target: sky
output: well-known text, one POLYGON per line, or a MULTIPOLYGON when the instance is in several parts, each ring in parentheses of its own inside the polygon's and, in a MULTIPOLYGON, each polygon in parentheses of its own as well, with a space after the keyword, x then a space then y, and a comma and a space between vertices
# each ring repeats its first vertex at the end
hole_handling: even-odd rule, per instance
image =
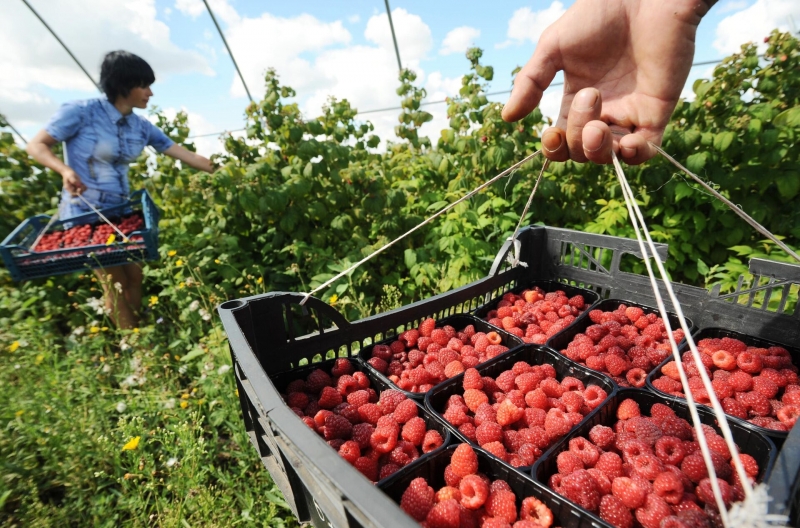
MULTIPOLYGON (((250 0, 209 0, 254 98, 263 97, 263 74, 269 67, 276 68, 282 83, 296 89, 296 100, 306 117, 316 117, 329 97, 346 98, 360 111, 397 107, 401 98, 396 94, 398 69, 384 2, 376 0, 281 2, 250 0)), ((97 80, 103 54, 121 48, 143 56, 154 68, 157 79, 152 88, 155 95, 150 101, 171 116, 181 109, 188 113, 192 136, 243 128, 247 95, 202 0, 28 0, 97 80)), ((529 59, 543 30, 573 3, 565 0, 494 0, 491 5, 473 0, 451 1, 389 0, 403 66, 414 69, 431 102, 456 95, 469 64, 463 52, 473 45, 484 49, 483 64, 494 66, 495 76, 488 91, 510 90, 513 69, 529 59)), ((0 111, 27 139, 33 136, 63 102, 99 96, 95 87, 21 0, 0 0, 0 111)), ((800 3, 796 0, 721 0, 699 25, 695 62, 719 59, 738 50, 743 42, 760 41, 774 28, 797 31, 800 21, 800 3)), ((392 140, 399 110, 365 114, 381 138, 392 140)), ((435 141, 447 123, 444 103, 424 107, 435 116, 421 131, 435 141)), ((547 90, 541 105, 544 115, 554 116, 560 104, 561 86, 547 90)), ((197 150, 206 155, 223 150, 216 136, 196 138, 197 150)), ((690 98, 693 80, 710 76, 714 66, 693 67, 683 94, 690 98)), ((507 94, 490 97, 503 103, 507 94)))

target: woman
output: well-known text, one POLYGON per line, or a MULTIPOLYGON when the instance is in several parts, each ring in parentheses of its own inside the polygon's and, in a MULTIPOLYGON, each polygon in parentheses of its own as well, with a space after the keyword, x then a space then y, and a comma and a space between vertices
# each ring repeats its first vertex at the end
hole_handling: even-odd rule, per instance
MULTIPOLYGON (((156 80, 153 70, 142 58, 124 51, 115 51, 107 54, 102 62, 100 84, 106 97, 68 103, 62 106, 45 127, 27 144, 27 152, 39 163, 61 174, 64 183, 59 210, 60 219, 64 220, 92 211, 77 194, 99 209, 116 205, 128 200, 130 190, 127 174, 130 163, 136 160, 147 144, 195 169, 212 172, 213 168, 209 160, 176 144, 145 118, 133 113, 134 108, 145 109, 153 93, 149 86, 156 80), (52 146, 61 141, 66 142, 65 163, 51 152, 52 146)), ((106 309, 119 328, 133 328, 137 326, 141 303, 143 274, 139 262, 94 271, 104 288, 106 309)))

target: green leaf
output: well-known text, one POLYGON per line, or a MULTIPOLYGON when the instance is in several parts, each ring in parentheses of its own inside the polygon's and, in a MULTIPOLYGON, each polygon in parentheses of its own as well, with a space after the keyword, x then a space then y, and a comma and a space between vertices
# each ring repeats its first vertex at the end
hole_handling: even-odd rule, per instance
POLYGON ((717 151, 722 152, 728 149, 735 138, 735 134, 731 131, 725 131, 715 135, 714 140, 714 147, 717 151))
POLYGON ((705 152, 699 152, 688 156, 686 165, 689 170, 696 174, 702 171, 706 164, 708 159, 708 154, 705 152))
POLYGON ((798 127, 800 126, 800 106, 796 106, 778 114, 773 120, 773 124, 777 126, 798 127))
POLYGON ((182 357, 181 356, 180 362, 187 362, 192 360, 205 354, 205 350, 198 347, 182 357))
POLYGON ((404 254, 404 258, 406 267, 411 268, 416 264, 417 260, 416 252, 411 248, 405 250, 404 254))
POLYGON ((675 201, 678 202, 682 199, 693 194, 693 189, 689 185, 684 182, 679 182, 675 187, 675 201))
POLYGON ((703 261, 701 259, 697 259, 697 270, 699 274, 703 276, 707 276, 709 272, 709 268, 707 264, 703 261))
POLYGON ((775 179, 778 190, 781 197, 787 200, 790 200, 796 196, 800 190, 800 174, 793 171, 785 171, 780 174, 775 179))

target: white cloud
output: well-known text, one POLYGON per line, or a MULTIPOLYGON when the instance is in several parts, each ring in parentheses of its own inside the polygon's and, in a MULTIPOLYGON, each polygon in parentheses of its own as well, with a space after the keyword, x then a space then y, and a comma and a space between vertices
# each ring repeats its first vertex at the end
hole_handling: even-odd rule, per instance
MULTIPOLYGON (((158 77, 179 73, 199 72, 213 75, 213 71, 200 53, 181 49, 172 42, 169 27, 158 19, 154 0, 137 0, 125 2, 110 2, 103 0, 51 0, 37 3, 37 11, 51 26, 97 81, 99 77, 99 67, 104 54, 112 49, 124 49, 140 55, 152 65, 158 77)), ((44 92, 43 88, 84 92, 87 97, 97 95, 96 89, 57 42, 22 2, 4 1, 0 21, 0 107, 12 123, 19 126, 41 125, 58 105, 44 92)))
POLYGON ((354 14, 347 17, 347 21, 351 24, 355 24, 359 22, 360 22, 361 18, 358 14, 354 14))
MULTIPOLYGON (((425 85, 427 93, 427 101, 439 101, 449 97, 456 97, 462 85, 461 77, 455 77, 451 78, 443 77, 441 73, 437 71, 431 73, 427 78, 425 85)), ((421 108, 432 114, 434 118, 429 122, 424 124, 420 129, 420 135, 429 137, 434 146, 441 134, 441 130, 449 127, 449 120, 446 115, 447 111, 447 104, 439 104, 427 105, 421 108)))
POLYGON ((472 46, 481 33, 479 29, 466 26, 461 26, 450 31, 446 36, 439 51, 440 55, 447 55, 457 53, 464 53, 468 48, 472 46))
POLYGON ((729 0, 715 8, 716 14, 718 15, 730 12, 738 11, 747 7, 749 3, 748 0, 729 0))
MULTIPOLYGON (((228 2, 228 0, 209 0, 209 5, 216 18, 220 19, 226 23, 231 24, 237 22, 240 18, 237 12, 228 2)), ((207 15, 207 10, 202 0, 175 0, 175 8, 182 13, 193 18, 196 18, 202 15, 207 15)))
POLYGON ((544 117, 548 117, 552 119, 554 126, 558 119, 561 107, 561 103, 563 92, 558 89, 553 89, 545 91, 545 92, 540 102, 539 107, 544 117))
MULTIPOLYGON (((404 68, 414 68, 428 53, 432 47, 433 43, 431 31, 418 15, 412 14, 401 8, 392 9, 392 18, 402 61, 404 68)), ((388 29, 389 25, 388 16, 384 13, 372 17, 368 20, 364 35, 367 40, 376 44, 382 49, 394 52, 394 47, 391 33, 388 29)))
POLYGON ((544 30, 564 14, 565 10, 564 5, 559 1, 555 1, 548 7, 539 11, 534 11, 527 7, 520 8, 514 12, 509 20, 507 34, 509 40, 496 45, 496 48, 503 48, 513 43, 518 45, 529 41, 535 44, 539 39, 544 30))
POLYGON ((775 28, 785 31, 790 29, 791 19, 800 20, 800 3, 796 0, 757 0, 752 6, 737 12, 721 20, 716 29, 716 38, 713 44, 718 51, 727 55, 739 51, 742 44, 751 41, 759 43, 760 48, 764 47, 763 40, 775 28))

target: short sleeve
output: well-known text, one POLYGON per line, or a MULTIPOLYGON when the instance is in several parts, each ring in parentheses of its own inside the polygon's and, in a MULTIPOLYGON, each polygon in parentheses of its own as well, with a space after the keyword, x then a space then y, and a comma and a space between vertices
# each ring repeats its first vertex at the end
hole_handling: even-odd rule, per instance
POLYGON ((56 113, 51 118, 45 127, 45 131, 58 142, 65 141, 71 138, 77 134, 81 125, 82 120, 82 116, 85 106, 78 102, 70 102, 62 105, 56 113))
POLYGON ((165 133, 149 121, 144 120, 148 138, 147 143, 149 145, 156 149, 159 153, 163 152, 174 145, 174 141, 169 138, 165 133))

